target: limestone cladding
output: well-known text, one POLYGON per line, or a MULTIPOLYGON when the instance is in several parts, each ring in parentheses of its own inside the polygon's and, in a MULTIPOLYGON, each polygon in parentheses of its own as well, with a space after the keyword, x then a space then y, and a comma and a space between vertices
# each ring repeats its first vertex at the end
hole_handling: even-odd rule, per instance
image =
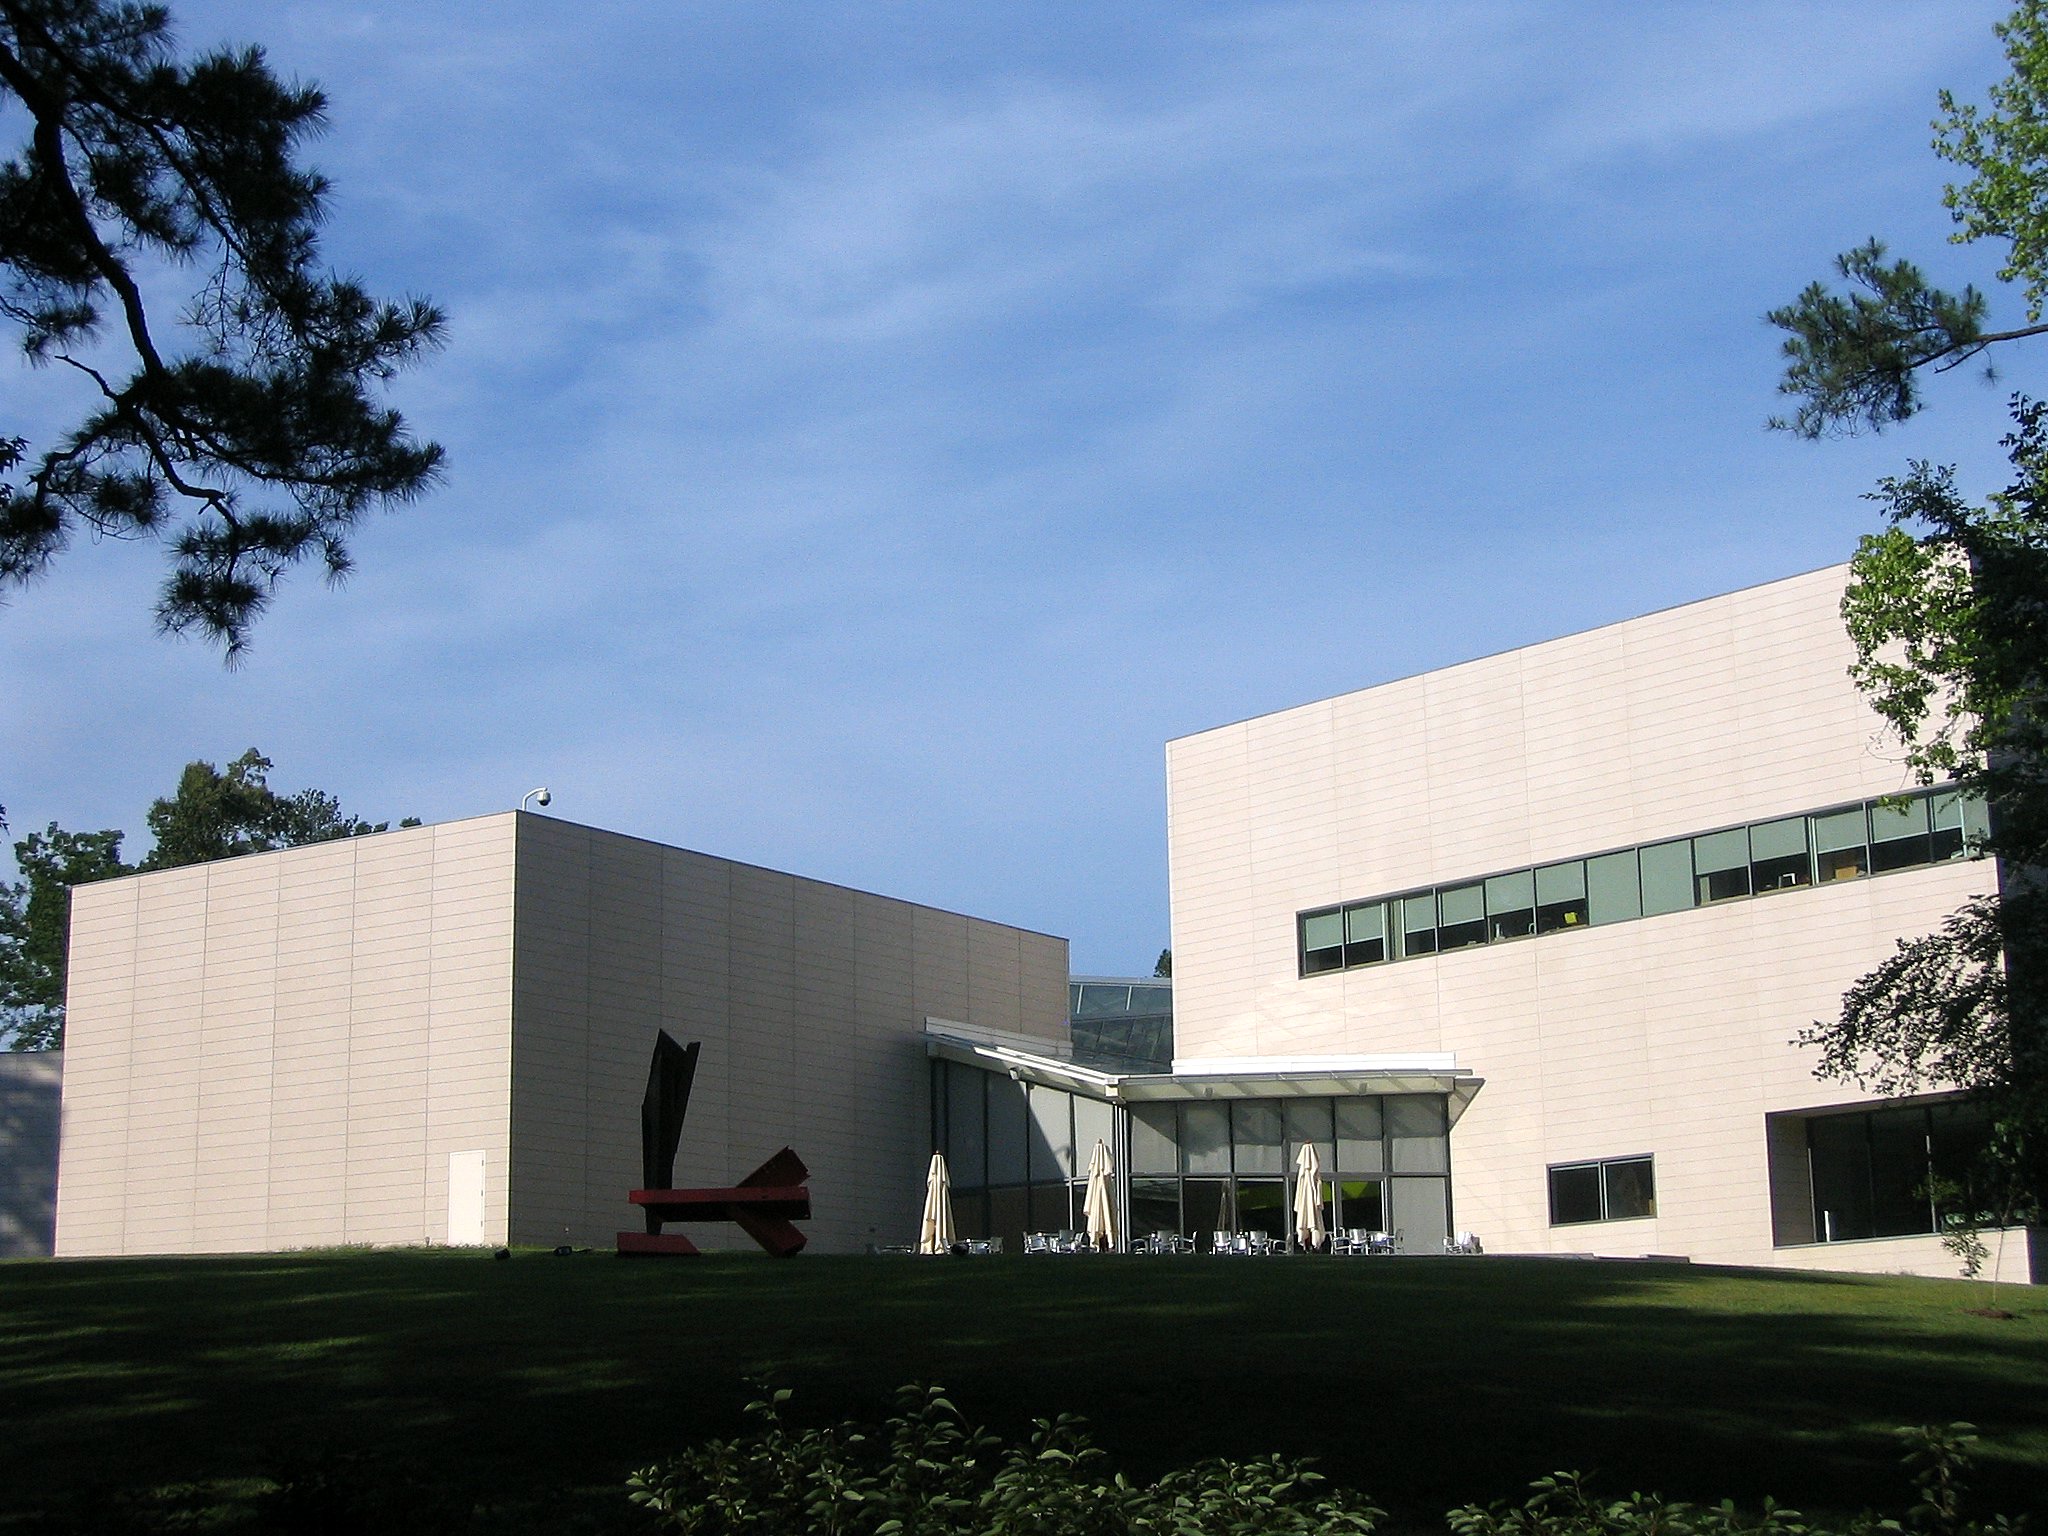
MULTIPOLYGON (((1770 894, 1656 917, 1304 978, 1298 968, 1296 913, 1909 789, 1899 750, 1846 676, 1851 654, 1838 613, 1847 568, 1838 566, 1190 736, 1168 745, 1169 843, 1178 1056, 1447 1051, 1487 1083, 1452 1135, 1455 1222, 1498 1251, 1664 1252, 1726 1262, 1955 1273, 1932 1237, 1774 1249, 1764 1117, 1777 1111, 1861 1101, 1856 1089, 1817 1080, 1792 1034, 1836 1010, 1843 991, 1905 936, 1928 931, 1966 898, 1996 887, 1992 861, 1965 861, 1770 894), (1654 1154, 1659 1216, 1655 1220, 1549 1227, 1546 1168, 1559 1162, 1654 1154)), ((2023 1276, 2022 1242, 2006 1267, 2023 1276)))
POLYGON ((605 1243, 637 1215, 623 1197, 639 1179, 639 1106, 656 1028, 706 1042, 677 1175, 698 1185, 729 1182, 786 1142, 811 1162, 819 1214, 812 1241, 829 1252, 912 1229, 929 1137, 920 1031, 927 1011, 1050 1036, 1065 1015, 1065 942, 529 814, 507 813, 83 886, 74 897, 56 1248, 61 1255, 249 1251, 337 1244, 605 1243))

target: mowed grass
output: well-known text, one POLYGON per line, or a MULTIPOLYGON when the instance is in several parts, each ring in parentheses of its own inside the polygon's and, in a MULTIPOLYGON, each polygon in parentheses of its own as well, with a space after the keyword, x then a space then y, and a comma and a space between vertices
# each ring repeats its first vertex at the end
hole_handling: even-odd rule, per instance
POLYGON ((2002 1288, 2009 1321, 1972 1315, 1985 1290, 1952 1282, 1499 1258, 1362 1260, 758 1258, 625 1262, 608 1255, 325 1252, 241 1258, 0 1264, 0 1531, 171 1483, 250 1491, 334 1464, 492 1502, 549 1524, 630 1522, 619 1488, 627 1473, 699 1438, 736 1432, 756 1376, 794 1388, 797 1418, 880 1417, 903 1382, 941 1381, 970 1416, 1009 1434, 1060 1411, 1084 1414, 1117 1464, 1142 1477, 1208 1455, 1304 1454, 1413 1524, 1459 1503, 1508 1497, 1551 1469, 1584 1468, 1606 1489, 1753 1502, 1767 1493, 1810 1513, 1904 1506, 1892 1426, 1968 1419, 1981 1427, 1983 1505, 2016 1513, 2048 1507, 2048 1302, 2039 1289, 2002 1288))

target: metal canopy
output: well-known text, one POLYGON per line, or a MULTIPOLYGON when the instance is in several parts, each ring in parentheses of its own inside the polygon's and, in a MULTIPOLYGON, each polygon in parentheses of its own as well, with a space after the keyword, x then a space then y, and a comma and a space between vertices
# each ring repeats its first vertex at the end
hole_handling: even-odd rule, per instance
POLYGON ((983 1031, 950 1020, 926 1019, 927 1055, 1106 1101, 1124 1103, 1315 1097, 1353 1097, 1392 1094, 1445 1094, 1450 1122, 1454 1125, 1484 1085, 1484 1080, 1458 1068, 1452 1055, 1417 1055, 1248 1058, 1176 1061, 1174 1072, 1163 1074, 1119 1074, 1099 1071, 1010 1043, 1021 1037, 983 1031))

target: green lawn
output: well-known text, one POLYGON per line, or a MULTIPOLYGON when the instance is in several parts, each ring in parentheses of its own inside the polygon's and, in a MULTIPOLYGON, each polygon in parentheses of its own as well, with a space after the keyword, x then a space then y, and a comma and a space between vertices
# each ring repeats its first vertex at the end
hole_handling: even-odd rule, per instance
POLYGON ((1141 1475, 1209 1454, 1301 1453, 1408 1519, 1517 1492, 1528 1479, 1561 1466, 1597 1470, 1604 1488, 1751 1501, 1766 1492, 1812 1513, 1902 1503, 1892 1425, 1970 1419, 1982 1428, 1986 1503, 2015 1513, 2048 1505, 2048 1292, 2004 1288, 2011 1321, 1971 1316, 1984 1293, 1957 1283, 1626 1264, 1470 1259, 1357 1260, 753 1258, 640 1263, 589 1255, 339 1252, 251 1258, 0 1264, 0 1530, 36 1528, 36 1511, 102 1507, 109 1495, 179 1482, 257 1486, 333 1462, 458 1493, 477 1490, 551 1526, 624 1514, 615 1492, 626 1472, 700 1436, 735 1431, 753 1374, 795 1387, 797 1416, 879 1416, 899 1383, 943 1381, 969 1414, 1008 1432, 1059 1410, 1086 1414, 1118 1463, 1141 1475))

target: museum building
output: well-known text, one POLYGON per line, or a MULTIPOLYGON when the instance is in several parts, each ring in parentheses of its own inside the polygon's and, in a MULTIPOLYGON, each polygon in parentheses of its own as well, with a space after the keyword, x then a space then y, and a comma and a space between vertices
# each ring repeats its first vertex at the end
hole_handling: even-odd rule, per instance
MULTIPOLYGON (((1724 1263, 1950 1274, 1942 1180, 1960 1176, 1983 1128, 1950 1094, 1882 1103, 1813 1077, 1814 1053, 1791 1042, 1894 946, 1998 885, 1981 806, 1946 786, 1921 787, 1849 679, 1839 566, 1203 732, 1166 749, 1174 980, 1069 978, 1064 940, 518 811, 105 882, 75 892, 55 1244, 59 1254, 197 1252, 352 1243, 604 1243, 633 1220, 641 1099, 655 1031, 705 1043, 677 1164, 679 1183, 728 1184, 784 1144, 812 1167, 814 1250, 855 1252, 912 1235, 930 1150, 947 1153, 962 1235, 1004 1239, 1078 1226, 1090 1152, 1100 1140, 1116 1165, 1119 1242, 1171 1233, 1200 1253, 1228 1235, 1293 1233, 1296 1158, 1315 1148, 1326 1228, 1388 1233, 1406 1254, 1440 1254, 1464 1233, 1493 1253, 1667 1255, 1724 1263)), ((2000 1275, 2027 1278, 2027 1240, 1993 1241, 2000 1275)))

